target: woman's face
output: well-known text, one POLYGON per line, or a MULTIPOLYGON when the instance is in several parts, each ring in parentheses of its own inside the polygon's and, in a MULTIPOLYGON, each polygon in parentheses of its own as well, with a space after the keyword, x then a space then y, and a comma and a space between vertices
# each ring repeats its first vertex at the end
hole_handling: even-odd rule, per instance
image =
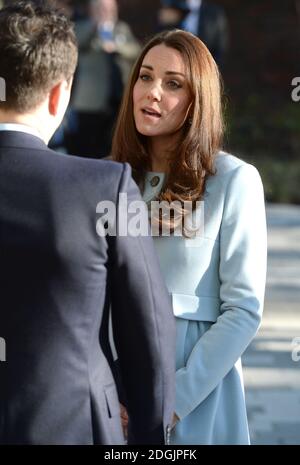
POLYGON ((139 76, 133 90, 133 96, 134 116, 136 127, 138 132, 146 136, 152 137, 163 136, 171 136, 179 130, 183 125, 186 119, 191 101, 191 97, 188 85, 184 61, 180 53, 174 49, 161 44, 156 46, 149 50, 145 56, 141 66, 139 76))

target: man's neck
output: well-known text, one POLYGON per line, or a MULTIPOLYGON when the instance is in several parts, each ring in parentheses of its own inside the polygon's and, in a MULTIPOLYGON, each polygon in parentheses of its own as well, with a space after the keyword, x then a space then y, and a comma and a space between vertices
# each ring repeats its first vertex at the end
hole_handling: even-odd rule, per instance
POLYGON ((43 140, 47 145, 49 140, 45 133, 41 130, 35 119, 32 115, 26 115, 16 114, 12 112, 0 112, 0 124, 7 124, 20 125, 20 129, 22 126, 31 129, 31 133, 35 134, 43 140))
POLYGON ((0 132, 5 131, 16 132, 20 132, 31 135, 37 137, 43 141, 44 143, 44 140, 41 135, 36 129, 26 125, 13 123, 0 123, 0 132))

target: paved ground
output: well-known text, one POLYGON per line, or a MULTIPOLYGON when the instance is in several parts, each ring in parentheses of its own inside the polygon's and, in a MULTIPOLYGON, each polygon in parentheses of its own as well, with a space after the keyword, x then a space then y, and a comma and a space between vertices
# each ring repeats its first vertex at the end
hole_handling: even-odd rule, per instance
POLYGON ((245 384, 251 440, 252 444, 300 444, 300 207, 272 205, 267 207, 268 229, 268 270, 265 309, 262 327, 251 345, 247 350, 243 358, 245 384), (294 348, 294 362, 292 358, 292 352, 294 348))

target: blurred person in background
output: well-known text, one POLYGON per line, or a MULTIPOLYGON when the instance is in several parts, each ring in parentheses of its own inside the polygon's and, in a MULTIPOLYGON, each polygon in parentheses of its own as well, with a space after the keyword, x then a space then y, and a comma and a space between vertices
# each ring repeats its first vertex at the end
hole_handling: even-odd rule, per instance
POLYGON ((112 129, 122 96, 124 82, 126 81, 133 61, 139 50, 139 45, 133 36, 128 25, 118 20, 118 9, 116 0, 89 0, 89 17, 84 20, 77 21, 75 30, 79 46, 79 61, 71 101, 69 117, 69 130, 67 134, 67 151, 78 155, 98 158, 109 155, 111 147, 112 129))
POLYGON ((116 59, 121 69, 122 73, 123 83, 126 84, 130 72, 133 64, 140 50, 140 45, 138 41, 134 36, 129 26, 126 22, 119 20, 118 13, 118 7, 117 0, 91 0, 90 6, 91 16, 97 29, 97 33, 102 47, 107 53, 116 53, 116 59))
POLYGON ((115 131, 112 152, 113 160, 130 163, 136 181, 149 208, 151 223, 160 227, 154 239, 161 266, 173 306, 177 330, 176 367, 176 400, 173 426, 170 444, 249 444, 249 435, 242 374, 241 356, 257 332, 262 317, 266 271, 266 225, 263 188, 259 173, 253 166, 221 150, 223 135, 223 120, 221 100, 221 84, 218 68, 210 52, 200 39, 188 32, 176 30, 157 35, 146 45, 137 61, 126 89, 115 131), (160 212, 154 209, 157 201, 169 206, 169 211, 160 212), (198 221, 198 231, 194 227, 191 210, 198 221))
POLYGON ((183 22, 186 16, 190 11, 185 0, 161 0, 161 6, 158 11, 158 30, 161 31, 171 29, 177 29, 175 28, 182 29, 183 27, 183 22))
POLYGON ((228 22, 224 11, 222 7, 209 1, 203 0, 161 0, 162 7, 159 13, 160 25, 160 29, 168 29, 176 27, 192 33, 200 38, 209 49, 218 65, 221 66, 224 64, 226 53, 228 49, 229 37, 228 22), (172 21, 170 20, 173 14, 172 21))
POLYGON ((218 65, 223 65, 228 48, 229 42, 229 34, 227 18, 223 8, 221 6, 205 0, 185 0, 190 11, 183 21, 183 29, 192 33, 199 37, 206 45, 212 54, 218 65))

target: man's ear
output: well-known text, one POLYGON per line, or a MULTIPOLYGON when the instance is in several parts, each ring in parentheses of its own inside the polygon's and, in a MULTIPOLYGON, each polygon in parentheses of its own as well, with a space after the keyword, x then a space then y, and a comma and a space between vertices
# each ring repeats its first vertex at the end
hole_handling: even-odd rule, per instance
POLYGON ((52 116, 56 116, 59 112, 60 108, 60 105, 65 103, 64 102, 66 97, 66 92, 70 90, 71 85, 70 81, 62 80, 64 81, 61 81, 57 84, 50 90, 48 107, 49 111, 49 112, 52 116))
POLYGON ((56 116, 57 112, 58 112, 60 99, 61 95, 61 90, 62 82, 60 82, 51 89, 50 91, 48 104, 49 112, 52 116, 56 116))
POLYGON ((59 104, 61 95, 61 87, 63 83, 61 82, 60 82, 53 87, 52 88, 50 91, 49 98, 49 111, 50 115, 55 116, 56 116, 59 108, 59 104))

